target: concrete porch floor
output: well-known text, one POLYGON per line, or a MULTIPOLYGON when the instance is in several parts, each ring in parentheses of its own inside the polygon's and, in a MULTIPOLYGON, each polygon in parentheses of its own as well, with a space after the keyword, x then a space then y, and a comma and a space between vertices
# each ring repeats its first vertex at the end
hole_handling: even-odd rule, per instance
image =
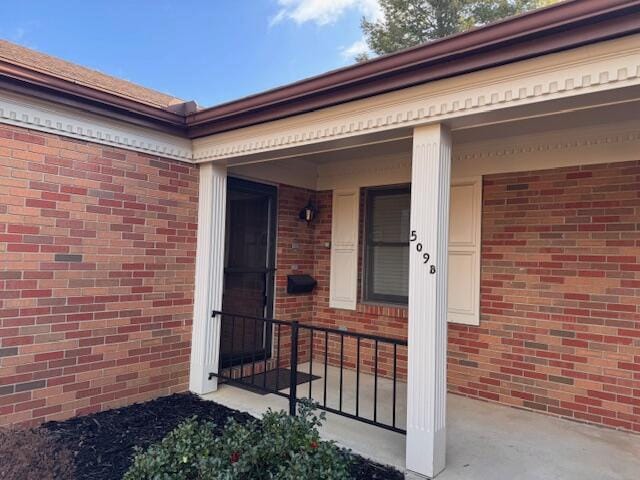
MULTIPOLYGON (((577 423, 544 415, 449 394, 447 409, 447 467, 438 480, 634 480, 640 478, 640 436, 577 423)), ((324 438, 332 440, 366 457, 404 470, 405 439, 403 435, 327 412, 327 421, 321 432, 324 438)), ((221 385, 218 391, 202 396, 206 399, 259 416, 269 408, 279 410, 288 408, 287 399, 273 394, 262 395, 228 385, 221 385)), ((392 383, 386 380, 378 381, 379 420, 390 421, 392 383)), ((372 415, 373 378, 364 374, 361 378, 360 396, 361 414, 368 416, 372 415)), ((343 397, 343 409, 352 412, 355 405, 355 375, 345 370, 343 397)), ((329 366, 327 378, 328 391, 327 404, 336 407, 339 394, 339 370, 329 366)), ((403 428, 405 424, 406 385, 398 383, 397 424, 403 428)), ((324 379, 313 381, 312 394, 317 401, 322 401, 324 379)), ((299 397, 308 396, 308 383, 298 386, 299 397)), ((314 363, 313 373, 323 376, 323 366, 314 363)), ((308 371, 308 364, 300 365, 300 370, 308 371)))

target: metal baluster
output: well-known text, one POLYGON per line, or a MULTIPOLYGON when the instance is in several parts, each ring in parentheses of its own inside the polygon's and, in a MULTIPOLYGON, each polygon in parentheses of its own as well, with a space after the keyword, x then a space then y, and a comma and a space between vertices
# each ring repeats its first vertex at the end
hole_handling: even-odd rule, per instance
POLYGON ((257 319, 253 317, 253 324, 254 328, 253 337, 252 360, 252 364, 251 369, 252 369, 251 380, 251 385, 255 387, 255 371, 256 357, 255 352, 256 354, 257 336, 257 319))
MULTIPOLYGON (((230 363, 231 371, 232 371, 233 364, 235 360, 235 352, 234 348, 235 344, 235 319, 232 318, 231 327, 231 356, 230 354, 231 359, 230 363)), ((225 317, 222 315, 220 316, 221 320, 221 326, 222 324, 222 319, 225 317)))
POLYGON ((325 345, 324 368, 324 407, 326 407, 327 403, 327 384, 328 362, 328 331, 325 331, 325 345))
POLYGON ((361 340, 359 336, 357 338, 357 348, 356 371, 356 400, 355 415, 358 416, 359 414, 359 399, 360 377, 360 344, 361 340))
MULTIPOLYGON (((246 327, 246 317, 240 317, 242 320, 242 335, 240 349, 240 382, 245 384, 244 380, 244 366, 245 354, 244 356, 245 349, 246 327)), ((234 318, 238 318, 236 315, 234 318)))
POLYGON ((275 370, 276 370, 276 391, 279 391, 279 384, 280 356, 280 348, 281 328, 282 324, 277 324, 277 354, 275 370))
POLYGON ((297 375, 298 353, 298 346, 299 324, 298 320, 291 323, 291 354, 290 365, 291 363, 290 378, 289 403, 289 412, 291 416, 296 416, 297 396, 297 375))
POLYGON ((340 367, 339 390, 339 411, 342 411, 343 395, 343 376, 344 354, 344 334, 341 334, 340 339, 340 367))
POLYGON ((393 375, 393 398, 392 403, 393 401, 392 414, 392 425, 395 429, 396 425, 396 402, 397 380, 397 344, 394 343, 393 348, 394 346, 394 352, 393 375))
POLYGON ((266 389, 267 369, 267 355, 266 346, 267 344, 266 339, 267 331, 269 330, 268 326, 268 322, 264 319, 263 332, 264 357, 263 368, 263 389, 267 390, 266 389))
POLYGON ((312 394, 313 372, 313 346, 314 334, 314 330, 312 327, 309 329, 310 337, 310 359, 309 366, 310 364, 309 371, 309 393, 308 397, 310 401, 312 398, 312 394))
POLYGON ((374 365, 374 420, 375 423, 377 420, 377 398, 378 376, 378 341, 376 338, 375 343, 375 351, 374 356, 375 354, 374 365))

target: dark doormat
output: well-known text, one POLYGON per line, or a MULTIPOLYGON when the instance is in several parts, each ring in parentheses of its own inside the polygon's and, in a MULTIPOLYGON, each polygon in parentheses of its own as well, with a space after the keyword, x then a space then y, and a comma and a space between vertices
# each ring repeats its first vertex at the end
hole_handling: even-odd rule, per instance
MULTIPOLYGON (((264 373, 256 373, 255 376, 248 375, 233 382, 234 386, 245 389, 249 391, 263 395, 269 394, 272 391, 288 389, 290 386, 290 369, 282 368, 266 371, 266 380, 264 373)), ((297 372, 297 383, 298 385, 319 379, 320 377, 316 375, 311 376, 307 373, 301 372, 297 372)))

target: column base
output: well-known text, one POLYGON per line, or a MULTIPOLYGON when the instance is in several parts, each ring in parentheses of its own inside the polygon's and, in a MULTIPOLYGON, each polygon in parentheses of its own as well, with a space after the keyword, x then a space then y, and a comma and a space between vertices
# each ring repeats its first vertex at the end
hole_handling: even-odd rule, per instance
POLYGON ((428 477, 424 475, 414 472, 406 470, 404 476, 405 476, 405 480, 421 480, 430 479, 433 477, 428 477))
POLYGON ((192 367, 190 374, 189 390, 193 393, 200 395, 215 392, 218 386, 218 382, 216 377, 209 379, 209 373, 214 371, 214 366, 206 367, 202 369, 192 367))

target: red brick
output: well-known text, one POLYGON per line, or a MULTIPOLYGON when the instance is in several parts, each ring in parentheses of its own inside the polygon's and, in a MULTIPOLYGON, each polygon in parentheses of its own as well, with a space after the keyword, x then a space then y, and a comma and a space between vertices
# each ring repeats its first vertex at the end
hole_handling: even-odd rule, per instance
POLYGON ((10 233, 25 233, 31 235, 37 235, 40 231, 40 227, 28 225, 9 225, 6 230, 10 233))
POLYGON ((38 252, 40 247, 36 244, 15 243, 11 243, 7 245, 7 252, 38 252))
POLYGON ((52 201, 48 201, 28 198, 27 200, 26 198, 25 204, 27 207, 31 207, 51 209, 55 209, 56 207, 56 203, 52 201))
MULTIPOLYGON (((6 375, 0 379, 1 393, 12 391, 14 383, 23 388, 38 388, 38 394, 48 399, 57 398, 59 391, 88 393, 99 404, 79 410, 73 402, 50 404, 48 400, 32 400, 30 391, 0 395, 0 427, 5 425, 9 414, 17 410, 30 412, 30 419, 37 423, 54 414, 58 418, 103 409, 104 401, 115 396, 110 391, 121 392, 123 382, 136 383, 125 390, 126 396, 135 397, 141 388, 148 389, 148 398, 166 393, 168 384, 156 381, 159 375, 167 373, 172 391, 187 390, 190 331, 187 322, 192 313, 195 241, 196 233, 185 226, 197 224, 198 167, 164 159, 160 162, 165 170, 175 166, 181 174, 179 186, 171 184, 171 178, 160 176, 156 157, 117 149, 105 149, 124 166, 105 168, 105 158, 100 155, 104 148, 87 143, 10 127, 11 136, 23 142, 42 145, 49 141, 74 158, 51 155, 12 164, 13 178, 31 178, 29 190, 12 189, 11 195, 26 208, 39 208, 40 219, 0 209, 4 215, 0 224, 0 250, 11 253, 0 261, 0 297, 11 296, 20 302, 20 308, 3 308, 0 299, 0 362, 10 357, 18 374, 6 375), (161 360, 163 351, 172 355, 166 368, 156 370, 150 366, 151 358, 127 357, 125 343, 135 333, 136 342, 155 342, 154 331, 165 331, 157 358, 161 360), (145 247, 133 246, 134 239, 119 238, 107 247, 96 247, 96 238, 111 242, 111 226, 121 226, 125 217, 148 222, 154 227, 135 232, 135 241, 145 242, 145 247), (116 274, 122 271, 121 265, 135 262, 144 257, 140 271, 145 273, 147 265, 161 266, 164 276, 148 275, 131 285, 125 285, 116 274), (49 326, 52 339, 42 343, 31 335, 22 335, 19 329, 33 325, 49 326), (95 370, 103 381, 100 389, 94 391, 90 382, 77 382, 76 372, 95 370), (117 289, 118 295, 106 295, 99 300, 89 296, 80 301, 84 288, 117 289), (93 210, 98 198, 113 198, 115 207, 103 207, 106 211, 93 210), (37 353, 24 353, 21 346, 37 342, 37 353), (161 315, 152 305, 155 300, 168 302, 161 315), (84 184, 91 175, 100 183, 89 189, 84 184), (112 342, 108 360, 104 351, 105 336, 112 342), (35 178, 33 172, 50 174, 45 183, 35 178), (87 322, 95 318, 108 320, 105 327, 87 322), (62 258, 82 258, 80 262, 56 261, 55 254, 62 258), (69 340, 75 340, 80 346, 73 349, 63 348, 69 340), (124 323, 111 327, 109 319, 122 319, 124 323), (113 213, 124 201, 128 204, 118 215, 113 213), (79 154, 79 148, 93 150, 94 154, 79 154), (109 184, 111 175, 118 175, 118 184, 109 184), (161 186, 171 186, 173 193, 162 192, 161 186), (123 175, 125 165, 133 176, 123 175), (173 228, 169 223, 177 223, 185 227, 173 228)), ((126 228, 134 236, 134 223, 126 228)))
POLYGON ((22 298, 28 298, 47 297, 51 297, 52 293, 52 289, 41 289, 39 290, 23 290, 22 293, 22 298))

